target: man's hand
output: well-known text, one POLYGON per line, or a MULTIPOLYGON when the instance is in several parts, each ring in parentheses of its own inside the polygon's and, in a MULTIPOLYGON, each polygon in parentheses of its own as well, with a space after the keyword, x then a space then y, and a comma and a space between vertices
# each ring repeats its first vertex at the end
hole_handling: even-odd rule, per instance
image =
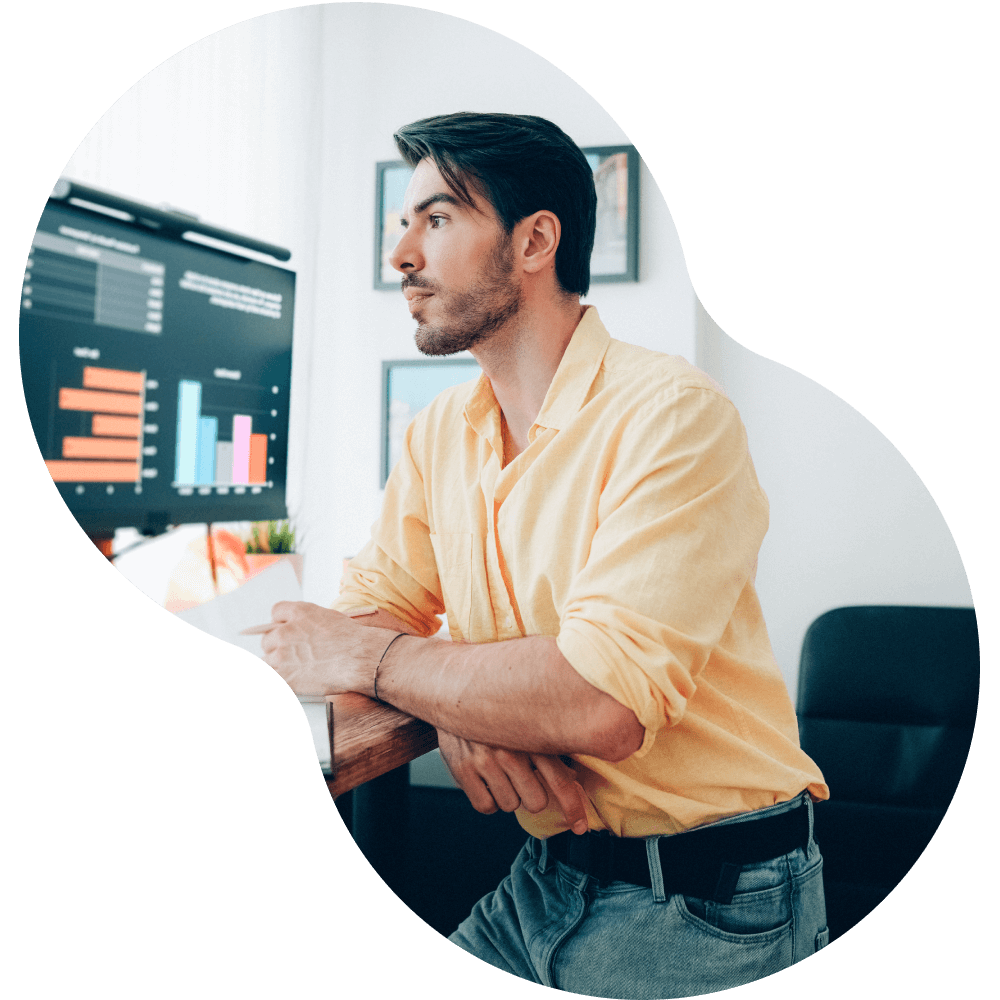
POLYGON ((283 677, 296 694, 322 695, 337 694, 349 691, 371 692, 371 677, 382 653, 394 634, 384 629, 366 627, 339 612, 306 602, 278 602, 271 611, 275 626, 262 636, 263 659, 283 677))
POLYGON ((439 748, 449 770, 476 810, 490 815, 499 809, 509 813, 522 806, 530 813, 540 812, 550 804, 560 810, 568 827, 580 834, 587 831, 585 795, 573 771, 556 756, 507 750, 469 741, 440 730, 438 736, 439 748))

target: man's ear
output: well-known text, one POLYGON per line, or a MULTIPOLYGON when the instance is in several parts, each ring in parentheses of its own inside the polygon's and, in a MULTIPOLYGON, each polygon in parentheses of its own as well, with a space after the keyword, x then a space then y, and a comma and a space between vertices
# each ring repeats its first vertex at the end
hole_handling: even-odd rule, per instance
POLYGON ((520 221, 517 226, 519 239, 516 244, 521 248, 521 269, 527 273, 538 273, 550 266, 554 266, 554 261, 561 235, 561 225, 557 216, 551 211, 541 210, 520 221))

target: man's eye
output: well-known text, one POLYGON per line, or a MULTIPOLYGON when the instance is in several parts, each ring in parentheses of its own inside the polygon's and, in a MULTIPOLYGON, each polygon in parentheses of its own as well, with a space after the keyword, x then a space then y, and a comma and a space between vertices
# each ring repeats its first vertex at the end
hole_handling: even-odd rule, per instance
POLYGON ((431 228, 440 228, 446 220, 443 216, 439 215, 433 215, 429 217, 429 223, 431 228))

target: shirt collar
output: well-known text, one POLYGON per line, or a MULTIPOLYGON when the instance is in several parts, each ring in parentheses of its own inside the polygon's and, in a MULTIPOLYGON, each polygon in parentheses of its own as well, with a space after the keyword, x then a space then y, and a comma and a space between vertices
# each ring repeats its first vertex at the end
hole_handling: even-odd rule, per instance
MULTIPOLYGON (((535 424, 544 428, 561 429, 569 423, 581 408, 600 368, 610 342, 610 337, 594 306, 588 306, 572 336, 546 394, 535 424)), ((498 406, 490 381, 484 374, 480 378, 464 407, 466 419, 477 434, 488 437, 494 421, 493 412, 498 406)))
POLYGON ((610 337, 594 306, 588 305, 565 351, 547 392, 540 411, 535 421, 538 426, 559 430, 567 426, 580 410, 598 373, 610 342, 610 337))

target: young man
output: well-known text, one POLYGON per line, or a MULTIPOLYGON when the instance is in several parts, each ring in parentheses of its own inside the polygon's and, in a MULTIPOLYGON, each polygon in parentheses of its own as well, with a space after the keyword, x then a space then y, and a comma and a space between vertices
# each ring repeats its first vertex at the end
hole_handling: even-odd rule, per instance
POLYGON ((769 643, 752 581, 768 515, 738 415, 719 387, 687 362, 611 340, 593 308, 579 304, 588 287, 596 201, 591 171, 580 149, 555 125, 530 116, 456 114, 415 122, 395 135, 401 153, 415 169, 401 216, 406 232, 392 255, 424 354, 470 351, 484 370, 481 380, 444 392, 411 423, 371 541, 350 566, 334 611, 307 604, 279 603, 264 643, 266 659, 300 693, 363 692, 434 724, 447 765, 478 811, 515 810, 530 837, 504 884, 476 906, 451 939, 496 967, 546 985, 595 996, 660 998, 712 992, 759 978, 805 957, 826 942, 820 859, 811 835, 811 801, 828 795, 821 773, 798 746, 795 716, 769 643), (365 620, 342 614, 366 604, 380 609, 365 620), (445 612, 452 641, 431 637, 445 612))

